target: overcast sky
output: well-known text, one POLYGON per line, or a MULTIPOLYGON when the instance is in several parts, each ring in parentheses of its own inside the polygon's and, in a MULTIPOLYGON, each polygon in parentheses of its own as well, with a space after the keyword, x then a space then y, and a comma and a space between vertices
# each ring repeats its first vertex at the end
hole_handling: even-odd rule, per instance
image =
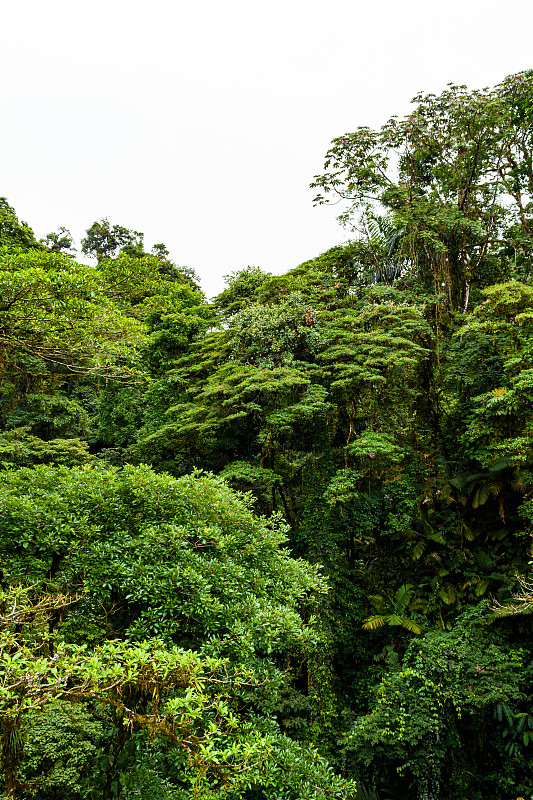
POLYGON ((195 268, 209 297, 222 289, 223 275, 253 264, 278 274, 320 253, 349 236, 334 220, 340 208, 313 208, 309 183, 322 166, 329 140, 360 125, 379 126, 393 114, 404 115, 418 90, 440 92, 450 80, 474 88, 495 85, 507 75, 533 66, 533 5, 527 0, 453 0, 443 3, 420 0, 365 2, 358 0, 269 0, 265 2, 238 0, 104 0, 29 0, 2 4, 0 29, 1 105, 1 192, 41 237, 63 225, 79 240, 92 221, 102 218, 144 232, 147 246, 164 241, 176 262, 195 268))

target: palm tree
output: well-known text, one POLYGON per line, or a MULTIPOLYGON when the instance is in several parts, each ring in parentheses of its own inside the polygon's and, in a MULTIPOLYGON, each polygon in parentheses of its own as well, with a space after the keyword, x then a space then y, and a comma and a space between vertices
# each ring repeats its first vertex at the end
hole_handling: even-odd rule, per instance
POLYGON ((374 283, 384 282, 389 283, 404 275, 409 265, 409 260, 401 251, 401 244, 406 234, 406 228, 397 226, 390 216, 378 216, 371 214, 366 214, 361 217, 369 245, 373 254, 377 269, 373 278, 374 283))
POLYGON ((370 596, 369 598, 378 613, 367 618, 361 627, 366 630, 373 630, 385 626, 398 626, 404 628, 412 633, 421 634, 424 627, 405 613, 420 608, 421 601, 413 601, 414 589, 411 584, 403 584, 396 592, 393 597, 385 598, 381 596, 370 596))

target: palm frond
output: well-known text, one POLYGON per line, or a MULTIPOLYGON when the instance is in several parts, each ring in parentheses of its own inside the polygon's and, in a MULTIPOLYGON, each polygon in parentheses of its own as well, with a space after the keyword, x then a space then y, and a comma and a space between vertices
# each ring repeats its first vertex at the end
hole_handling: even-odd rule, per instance
POLYGON ((418 635, 422 633, 423 629, 421 625, 415 621, 406 617, 404 617, 401 624, 403 628, 413 633, 418 635))
POLYGON ((369 790, 365 788, 363 784, 358 784, 357 788, 357 792, 355 796, 355 800, 379 800, 379 796, 375 790, 369 790))
POLYGON ((397 590, 394 596, 394 613, 400 615, 400 616, 404 614, 413 596, 414 592, 413 586, 410 584, 404 584, 397 590))
POLYGON ((385 625, 386 618, 382 616, 375 615, 368 618, 363 622, 362 628, 366 630, 374 630, 385 625))

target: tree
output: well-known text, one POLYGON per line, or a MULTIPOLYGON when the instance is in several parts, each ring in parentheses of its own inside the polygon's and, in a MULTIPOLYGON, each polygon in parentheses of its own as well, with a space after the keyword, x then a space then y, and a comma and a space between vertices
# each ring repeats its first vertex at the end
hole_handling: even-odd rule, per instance
MULTIPOLYGON (((32 675, 26 645, 46 677, 49 663, 65 666, 75 687, 90 649, 105 675, 107 653, 149 647, 156 661, 179 649, 191 652, 199 665, 202 686, 125 686, 121 699, 102 683, 75 705, 64 693, 20 714, 19 800, 83 800, 186 800, 195 794, 207 800, 316 800, 349 796, 350 789, 330 771, 366 779, 370 796, 495 800, 532 794, 531 631, 531 532, 533 528, 533 400, 531 200, 531 75, 525 72, 481 93, 451 86, 439 97, 418 97, 414 113, 375 132, 361 131, 340 141, 324 176, 323 200, 339 191, 354 203, 344 219, 355 228, 354 239, 275 277, 252 267, 234 274, 213 305, 208 304, 188 271, 173 264, 164 245, 156 245, 151 255, 119 247, 90 268, 59 253, 5 246, 0 274, 4 429, 0 434, 0 460, 37 469, 7 470, 0 485, 0 581, 7 598, 26 592, 28 616, 4 651, 19 652, 24 675, 32 675), (242 505, 222 481, 250 494, 242 505), (143 723, 157 711, 166 714, 166 723, 143 723), (187 725, 188 750, 182 746, 180 723, 187 725), (53 604, 39 616, 40 597, 53 604), (373 140, 370 158, 358 149, 373 140)), ((26 681, 12 686, 5 666, 7 692, 28 694, 26 681)))
POLYGON ((84 254, 96 257, 98 263, 107 258, 113 257, 119 251, 134 257, 140 257, 144 254, 143 245, 144 233, 127 229, 119 225, 111 225, 107 217, 99 221, 95 221, 86 232, 86 236, 81 242, 81 249, 84 254))
POLYGON ((155 256, 133 257, 123 253, 116 259, 108 259, 98 268, 79 264, 63 253, 2 248, 0 255, 0 370, 13 367, 20 372, 25 372, 20 359, 21 354, 34 361, 28 372, 44 377, 49 369, 75 374, 116 374, 120 371, 132 374, 125 362, 130 361, 137 345, 148 344, 145 324, 149 318, 154 323, 157 316, 167 318, 190 305, 199 306, 204 296, 190 287, 188 277, 177 280, 159 272, 159 261, 155 256), (116 368, 121 359, 121 370, 116 368))
POLYGON ((64 252, 68 255, 74 255, 74 244, 74 240, 70 232, 63 226, 58 229, 57 232, 48 233, 45 239, 40 241, 49 252, 64 252))
POLYGON ((364 126, 334 140, 326 156, 324 173, 316 177, 312 186, 319 189, 315 203, 330 202, 330 196, 347 202, 348 208, 340 217, 346 223, 354 224, 385 209, 396 228, 404 232, 399 249, 411 272, 436 293, 444 292, 452 309, 462 309, 468 307, 470 286, 481 285, 494 279, 495 262, 500 263, 501 243, 512 250, 531 248, 531 210, 529 202, 533 185, 530 151, 533 134, 533 71, 527 71, 510 77, 493 90, 469 91, 463 86, 450 85, 440 96, 419 94, 414 100, 417 108, 403 119, 392 118, 376 132, 364 126))
POLYGON ((158 260, 159 264, 158 270, 160 275, 167 276, 171 280, 188 283, 194 289, 200 292, 200 280, 194 269, 190 267, 181 265, 177 265, 171 260, 169 251, 164 243, 158 243, 153 246, 151 253, 158 260))
MULTIPOLYGON (((197 473, 178 480, 143 467, 118 469, 39 468, 6 472, 1 490, 0 546, 4 587, 4 653, 0 668, 5 691, 0 703, 6 722, 6 741, 12 742, 12 731, 31 722, 38 708, 52 701, 94 701, 115 710, 110 720, 116 730, 107 747, 127 755, 125 773, 134 773, 142 764, 142 748, 128 749, 127 742, 147 726, 173 767, 171 785, 179 798, 193 791, 210 800, 229 799, 253 786, 274 798, 283 786, 286 798, 306 800, 350 796, 350 785, 334 777, 330 768, 309 749, 284 735, 273 717, 319 639, 312 618, 305 624, 301 616, 312 610, 314 594, 325 591, 317 570, 292 558, 284 547, 285 529, 278 517, 268 521, 252 516, 247 498, 238 497, 220 480, 197 473), (59 594, 59 586, 71 594, 59 594)), ((4 767, 9 787, 17 787, 17 773, 25 774, 23 745, 8 746, 4 767)), ((111 796, 111 782, 120 780, 118 760, 110 759, 103 796, 111 796)), ((156 768, 152 781, 160 780, 156 768)))
POLYGON ((5 197, 0 197, 0 247, 20 248, 25 250, 34 249, 41 249, 41 245, 35 238, 33 231, 26 222, 20 222, 13 207, 11 207, 5 197))
POLYGON ((223 664, 212 659, 201 660, 191 653, 153 641, 134 645, 121 641, 105 642, 90 653, 85 646, 68 645, 54 633, 53 624, 78 600, 64 595, 38 594, 33 590, 14 588, 0 592, 0 718, 1 764, 4 773, 6 798, 16 798, 19 788, 30 792, 35 786, 21 784, 19 774, 24 758, 24 740, 22 726, 49 704, 62 700, 72 703, 97 699, 100 704, 109 705, 123 717, 124 724, 139 724, 161 732, 190 753, 209 740, 198 733, 197 720, 211 706, 202 688, 210 669, 213 679, 223 664), (153 698, 150 707, 142 711, 133 709, 132 700, 137 692, 153 698), (180 689, 186 698, 185 704, 175 697, 170 702, 170 691, 180 689))
POLYGON ((422 626, 414 619, 408 616, 406 612, 413 610, 413 603, 414 587, 409 585, 403 585, 396 592, 392 598, 386 599, 381 596, 372 596, 369 598, 375 607, 377 613, 369 617, 363 624, 363 628, 367 630, 372 630, 386 625, 403 627, 410 632, 417 634, 422 633, 422 626))
POLYGON ((27 251, 3 248, 0 252, 0 372, 12 371, 42 378, 51 371, 106 373, 119 358, 126 355, 125 344, 129 347, 142 339, 142 328, 137 321, 123 313, 115 299, 120 292, 117 281, 92 267, 78 264, 64 254, 46 252, 35 249, 27 251), (25 370, 21 357, 31 360, 25 370))
POLYGON ((257 291, 270 276, 270 273, 265 273, 258 267, 253 267, 249 266, 244 269, 226 276, 227 287, 215 298, 215 305, 224 312, 228 316, 246 307, 255 300, 257 291))

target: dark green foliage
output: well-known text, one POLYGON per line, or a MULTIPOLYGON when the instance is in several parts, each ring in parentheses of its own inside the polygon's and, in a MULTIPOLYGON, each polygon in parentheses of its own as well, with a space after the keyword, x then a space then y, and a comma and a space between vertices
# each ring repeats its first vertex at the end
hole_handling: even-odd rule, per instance
POLYGON ((35 393, 30 395, 9 415, 6 427, 9 430, 27 425, 32 433, 46 440, 61 437, 82 437, 87 435, 89 424, 89 414, 76 399, 71 399, 61 394, 53 394, 35 393))
POLYGON ((244 308, 255 301, 257 292, 261 287, 271 276, 269 273, 264 273, 259 267, 250 267, 225 277, 228 285, 226 289, 215 298, 215 305, 226 315, 230 316, 244 308))
POLYGON ((57 232, 48 233, 45 239, 41 242, 48 251, 60 253, 64 252, 68 255, 74 255, 74 241, 70 232, 65 227, 60 227, 57 232))
POLYGON ((94 715, 86 704, 74 704, 63 701, 59 701, 47 707, 28 724, 23 734, 27 738, 22 778, 24 783, 37 786, 40 800, 67 800, 71 798, 85 795, 94 776, 95 764, 106 741, 106 731, 101 719, 94 715))
POLYGON ((144 255, 143 245, 144 233, 127 229, 119 225, 110 226, 109 219, 105 218, 95 223, 86 231, 86 236, 81 242, 81 249, 84 254, 96 257, 98 262, 122 252, 132 257, 140 257, 144 255))
POLYGON ((418 790, 420 799, 429 800, 442 796, 457 798, 458 778, 462 791, 471 792, 476 785, 465 777, 476 762, 486 770, 486 748, 503 749, 502 730, 494 738, 489 729, 495 716, 501 715, 501 709, 520 703, 524 697, 521 690, 527 675, 520 653, 509 649, 475 619, 459 619, 452 632, 432 631, 410 644, 401 664, 392 663, 378 690, 375 704, 369 714, 358 719, 346 738, 347 758, 361 760, 371 769, 370 774, 380 782, 390 783, 396 771, 406 776, 418 790))

